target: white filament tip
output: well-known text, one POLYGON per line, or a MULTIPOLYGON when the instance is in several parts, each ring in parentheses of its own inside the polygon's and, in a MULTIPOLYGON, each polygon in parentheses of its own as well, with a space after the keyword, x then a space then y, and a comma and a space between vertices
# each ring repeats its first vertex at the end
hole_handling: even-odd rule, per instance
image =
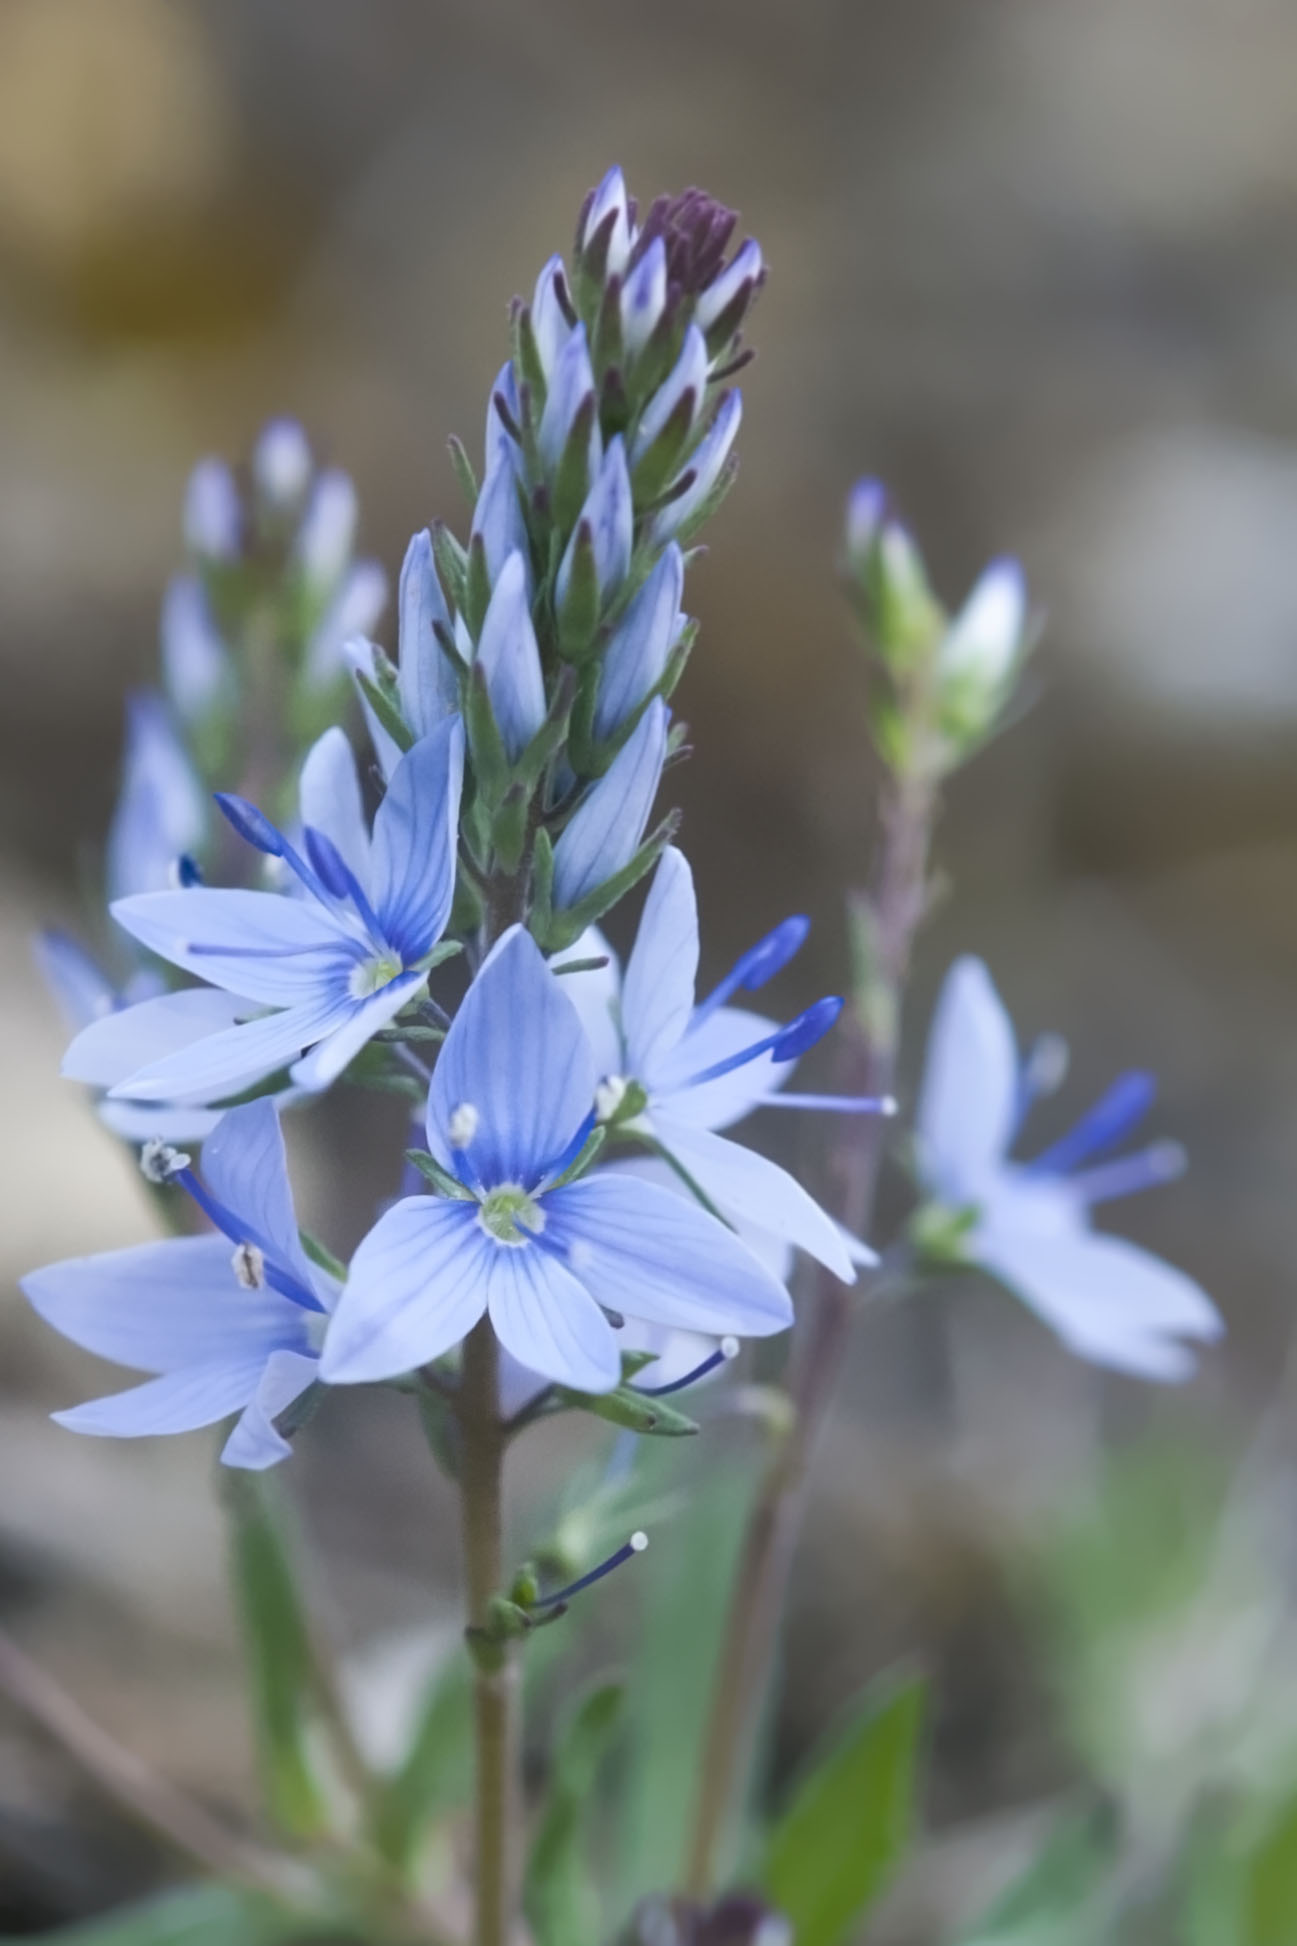
POLYGON ((738 1356, 740 1349, 740 1344, 738 1339, 730 1334, 721 1339, 719 1349, 721 1356, 727 1361, 731 1361, 738 1356))
POLYGON ((629 1545, 633 1552, 642 1554, 647 1548, 649 1543, 647 1534, 641 1530, 636 1530, 629 1539, 629 1545))

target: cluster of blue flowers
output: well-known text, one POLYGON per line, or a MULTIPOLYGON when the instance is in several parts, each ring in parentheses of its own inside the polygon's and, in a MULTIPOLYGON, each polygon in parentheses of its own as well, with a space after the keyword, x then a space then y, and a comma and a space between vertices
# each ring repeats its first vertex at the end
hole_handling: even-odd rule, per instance
MULTIPOLYGON (((183 1431, 238 1415, 222 1456, 243 1468, 273 1464, 315 1386, 404 1380, 431 1366, 452 1386, 457 1349, 485 1316, 500 1343, 504 1407, 555 1386, 594 1396, 682 1363, 713 1364, 716 1340, 778 1333, 792 1321, 784 1258, 800 1249, 845 1283, 876 1259, 777 1164, 722 1132, 762 1105, 867 1114, 891 1107, 879 1098, 792 1094, 792 1067, 833 1025, 842 1002, 827 997, 785 1023, 730 1003, 768 985, 803 944, 807 921, 784 919, 700 1002, 698 907, 672 815, 649 830, 664 767, 681 742, 669 704, 696 632, 682 610, 688 546, 729 486, 741 409, 742 326, 765 273, 754 241, 732 250, 734 216, 694 190, 639 214, 613 170, 582 210, 571 268, 553 256, 512 318, 512 354, 491 388, 481 485, 462 447, 454 455, 473 509, 466 543, 441 525, 412 538, 400 576, 395 661, 368 638, 385 596, 380 570, 353 559, 355 496, 344 475, 317 467, 298 427, 276 421, 260 437, 245 489, 215 460, 195 472, 185 517, 191 567, 167 592, 163 624, 164 691, 131 702, 122 796, 108 842, 107 889, 120 935, 111 973, 67 939, 47 938, 43 961, 76 1029, 63 1071, 94 1089, 108 1126, 137 1144, 150 1180, 190 1199, 201 1233, 53 1266, 24 1281, 35 1309, 70 1339, 151 1377, 129 1390, 59 1416, 81 1432, 121 1435, 183 1431), (424 1110, 406 1195, 381 1214, 344 1269, 298 1233, 278 1115, 343 1080, 404 1084, 424 1110), (650 872, 651 885, 624 974, 596 922, 650 872), (367 817, 365 776, 336 716, 354 679, 373 744, 382 796, 367 817)), ((1004 1161, 1030 1090, 984 968, 962 962, 943 997, 918 1118, 924 1203, 912 1231, 921 1259, 977 1261, 1018 1290, 1084 1355, 1160 1378, 1187 1369, 1186 1338, 1211 1336, 1216 1313, 1189 1280, 1087 1226, 1094 1201, 1169 1172, 1167 1153, 1062 1176, 1120 1138, 1141 1088, 1101 1106, 1072 1140, 1024 1168, 1004 1161)), ((996 563, 940 637, 924 678, 940 700, 927 732, 937 768, 985 732, 1024 650, 1025 602, 1017 566, 996 563)), ((936 611, 912 543, 868 483, 850 504, 847 552, 891 658, 876 724, 894 742, 913 721, 898 708, 936 611)))

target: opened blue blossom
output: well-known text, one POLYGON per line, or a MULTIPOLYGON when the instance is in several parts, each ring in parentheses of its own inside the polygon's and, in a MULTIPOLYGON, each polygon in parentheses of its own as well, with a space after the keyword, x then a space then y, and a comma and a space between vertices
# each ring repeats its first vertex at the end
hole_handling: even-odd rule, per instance
POLYGON ((168 1159, 172 1181, 188 1191, 214 1226, 215 1234, 166 1240, 58 1263, 24 1277, 21 1288, 42 1318, 75 1343, 105 1359, 153 1376, 141 1384, 53 1416, 74 1431, 116 1438, 187 1432, 240 1414, 221 1455, 227 1465, 258 1469, 274 1464, 291 1450, 274 1423, 318 1378, 318 1350, 338 1286, 306 1257, 298 1234, 277 1113, 263 1100, 229 1111, 204 1146, 201 1181, 178 1155, 168 1159))
POLYGON ((595 1060, 578 1015, 528 934, 516 927, 502 937, 469 990, 438 1058, 429 1095, 427 1133, 433 1160, 462 1186, 459 1194, 407 1198, 383 1216, 358 1249, 326 1343, 322 1370, 333 1383, 395 1377, 451 1351, 486 1314, 507 1353, 533 1373, 586 1391, 608 1391, 620 1378, 619 1316, 708 1334, 767 1335, 791 1323, 791 1305, 781 1282, 722 1224, 695 1205, 643 1180, 608 1171, 563 1181, 594 1125, 595 1060))
MULTIPOLYGON (((246 1018, 203 1039, 144 1062, 112 1088, 113 1095, 141 1102, 210 1102, 235 1093, 291 1063, 297 1085, 316 1090, 336 1078, 365 1043, 419 992, 452 907, 456 866, 456 833, 462 773, 462 728, 456 716, 413 747, 396 767, 374 820, 372 837, 365 827, 354 770, 336 765, 318 792, 317 823, 304 823, 304 857, 256 808, 237 798, 218 799, 234 827, 254 846, 283 863, 299 882, 300 894, 198 887, 119 900, 113 916, 150 950, 247 1002, 246 1018)), ((97 1025, 97 1054, 106 1057, 108 1037, 137 1035, 138 1024, 131 1009, 97 1025)), ((75 1075, 82 1048, 74 1041, 65 1070, 75 1075)))
POLYGON ((564 976, 564 984, 587 1027, 600 1073, 598 1104, 601 1116, 651 1140, 683 1167, 727 1218, 754 1225, 775 1239, 808 1251, 848 1282, 854 1281, 853 1261, 872 1263, 874 1254, 852 1243, 792 1176, 771 1160, 714 1132, 736 1122, 760 1105, 875 1106, 827 1097, 786 1096, 780 1091, 799 1054, 833 1024, 840 1002, 821 1001, 788 1026, 726 1002, 735 991, 760 987, 786 964, 806 937, 806 921, 792 918, 743 957, 731 976, 701 1006, 694 1003, 700 944, 697 907, 691 871, 681 852, 669 847, 658 866, 623 980, 608 943, 593 928, 576 943, 568 958, 605 957, 605 967, 564 976), (623 1119, 628 1097, 635 1113, 623 1119))
POLYGON ((1215 1307, 1194 1280, 1129 1241, 1093 1232, 1089 1212, 1100 1202, 1140 1190, 1178 1174, 1184 1160, 1176 1145, 1163 1143, 1104 1161, 1123 1142, 1152 1100, 1152 1083, 1143 1073, 1126 1074, 1063 1139, 1028 1163, 1009 1160, 1025 1112, 1038 1088, 1031 1062, 1020 1062, 1010 1021, 983 963, 968 956, 956 962, 945 981, 933 1024, 917 1118, 924 1186, 930 1198, 951 1214, 959 1252, 1014 1290, 1078 1356, 1146 1378, 1167 1381, 1188 1377, 1197 1362, 1185 1340, 1213 1340, 1224 1329, 1215 1307))

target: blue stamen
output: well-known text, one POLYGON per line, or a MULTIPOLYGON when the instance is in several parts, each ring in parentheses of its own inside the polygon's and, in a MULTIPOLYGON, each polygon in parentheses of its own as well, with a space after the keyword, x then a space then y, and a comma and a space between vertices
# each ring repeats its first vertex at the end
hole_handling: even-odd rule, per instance
POLYGON ((1182 1146, 1172 1140, 1152 1144, 1145 1149, 1073 1176, 1069 1184, 1088 1205, 1140 1192, 1175 1179, 1185 1170, 1186 1156, 1182 1146))
POLYGON ((337 899, 351 901, 368 930, 377 942, 386 945, 385 935, 375 912, 360 884, 332 841, 324 833, 307 825, 304 829, 304 839, 309 860, 327 890, 337 899))
POLYGON ((842 1096, 794 1093, 779 1091, 770 1095, 767 1106, 852 1114, 876 1114, 892 1117, 897 1111, 897 1102, 893 1096, 842 1096))
POLYGON ((325 1309, 313 1292, 275 1262, 272 1246, 255 1230, 210 1194, 191 1168, 176 1171, 171 1179, 185 1189, 192 1199, 214 1225, 236 1245, 251 1244, 262 1254, 266 1283, 279 1294, 302 1307, 315 1312, 325 1309))
POLYGON ((635 1555, 644 1551, 648 1544, 647 1536, 641 1531, 636 1533, 617 1551, 597 1567, 555 1593, 540 1597, 530 1604, 534 1608, 544 1608, 564 1603, 573 1596, 600 1580, 635 1555))
POLYGON ((284 835, 254 804, 236 794, 216 792, 214 796, 216 803, 238 835, 265 855, 281 858, 312 894, 326 903, 328 896, 319 878, 284 835))
POLYGON ((176 861, 176 875, 181 889, 188 889, 203 885, 204 879, 201 868, 195 859, 188 854, 181 854, 176 861))
POLYGON ((838 997, 827 997, 815 1003, 783 1028, 692 1076, 684 1086, 694 1087, 718 1079, 769 1052, 780 1063, 794 1060, 818 1043, 831 1028, 841 1012, 843 1001, 838 997))
POLYGON ((691 1386, 719 1367, 737 1357, 739 1349, 738 1340, 727 1336, 712 1353, 696 1367, 685 1375, 665 1385, 655 1386, 636 1383, 635 1389, 648 1396, 663 1397, 691 1386))
POLYGON ((559 1155, 537 1173, 536 1182, 542 1183, 562 1174, 578 1156, 597 1124, 597 1111, 592 1109, 582 1122, 572 1139, 559 1155))
POLYGON ((1033 1173, 1066 1173, 1091 1158, 1121 1143, 1149 1110, 1155 1093, 1155 1082, 1151 1075, 1142 1071, 1131 1071, 1119 1077, 1092 1108, 1083 1115, 1069 1132, 1026 1165, 1033 1173))
POLYGON ((694 1010, 687 1031, 691 1032, 720 1007, 738 990, 756 991, 774 977, 796 954, 804 943, 810 928, 810 920, 802 915, 793 915, 783 921, 742 955, 725 978, 694 1010))

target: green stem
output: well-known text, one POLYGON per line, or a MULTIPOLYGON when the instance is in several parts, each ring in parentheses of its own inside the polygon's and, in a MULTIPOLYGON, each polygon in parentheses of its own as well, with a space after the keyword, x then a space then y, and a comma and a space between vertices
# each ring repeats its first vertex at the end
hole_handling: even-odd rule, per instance
MULTIPOLYGON (((520 1738, 519 1677, 515 1644, 474 1640, 474 1712, 476 1755, 475 1812, 475 1946, 504 1946, 512 1927, 518 1879, 514 1842, 518 1824, 516 1784, 520 1738)), ((501 1592, 503 1577, 502 1474, 507 1435, 498 1410, 498 1347, 489 1318, 484 1317, 465 1341, 458 1409, 461 1439, 461 1512, 469 1629, 487 1631, 492 1597, 501 1592)))
MULTIPOLYGON (((747 1772, 756 1729, 766 1695, 804 1507, 806 1481, 844 1354, 854 1303, 852 1289, 818 1268, 813 1301, 799 1318, 787 1387, 794 1410, 789 1431, 777 1444, 749 1516, 730 1602, 705 1740, 684 1885, 693 1898, 706 1898, 713 1888, 719 1852, 747 1772)), ((879 870, 865 903, 875 952, 851 1022, 845 1057, 848 1091, 887 1096, 895 1081, 900 996, 925 898, 928 845, 936 807, 933 789, 924 782, 890 778, 882 790, 879 870)), ((872 1214, 885 1131, 881 1117, 845 1117, 835 1158, 842 1221, 856 1236, 866 1233, 872 1214)))

